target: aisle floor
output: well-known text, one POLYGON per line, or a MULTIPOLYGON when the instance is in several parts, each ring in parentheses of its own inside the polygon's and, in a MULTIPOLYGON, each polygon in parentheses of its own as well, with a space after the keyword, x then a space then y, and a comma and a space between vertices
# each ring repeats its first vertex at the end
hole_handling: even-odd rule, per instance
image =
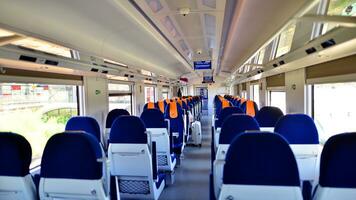
POLYGON ((161 195, 160 200, 209 200, 209 184, 210 162, 210 152, 211 130, 211 118, 207 115, 202 117, 201 121, 202 125, 203 143, 201 148, 197 147, 192 147, 188 146, 184 151, 184 158, 181 163, 181 164, 176 170, 175 179, 175 183, 172 185, 168 185, 164 190, 161 195))

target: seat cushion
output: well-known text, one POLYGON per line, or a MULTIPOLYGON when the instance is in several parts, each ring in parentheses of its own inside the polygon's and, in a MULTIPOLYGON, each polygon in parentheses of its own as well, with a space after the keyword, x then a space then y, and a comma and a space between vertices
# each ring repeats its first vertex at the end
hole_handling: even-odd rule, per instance
POLYGON ((157 190, 159 187, 160 187, 163 181, 164 180, 165 180, 166 175, 163 173, 159 173, 158 176, 158 180, 159 181, 155 182, 157 190))

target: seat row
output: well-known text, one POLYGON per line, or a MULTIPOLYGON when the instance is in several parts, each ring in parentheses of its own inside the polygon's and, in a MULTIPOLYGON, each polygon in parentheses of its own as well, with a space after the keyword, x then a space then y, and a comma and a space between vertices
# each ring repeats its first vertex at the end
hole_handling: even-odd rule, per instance
POLYGON ((356 159, 354 155, 356 152, 356 133, 345 133, 336 135, 330 138, 325 144, 321 154, 320 169, 320 175, 313 193, 307 196, 303 191, 303 181, 300 177, 300 170, 294 153, 287 140, 281 135, 277 133, 252 131, 243 133, 233 139, 226 153, 226 160, 223 166, 222 186, 217 198, 223 200, 227 199, 256 200, 264 199, 267 200, 283 200, 287 199, 292 200, 312 199, 317 200, 330 200, 337 199, 348 200, 355 199, 356 195, 356 159))
MULTIPOLYGON (((174 179, 174 171, 177 161, 175 150, 175 140, 174 125, 170 119, 166 119, 161 111, 157 109, 149 109, 144 111, 140 117, 130 116, 126 110, 116 109, 110 112, 107 117, 105 134, 100 134, 100 126, 94 118, 82 116, 71 118, 67 123, 65 132, 57 134, 51 137, 46 145, 42 158, 40 174, 34 180, 29 172, 29 166, 31 162, 31 147, 23 136, 13 133, 0 133, 0 155, 8 155, 12 157, 8 162, 0 164, 0 183, 6 183, 0 185, 0 199, 38 199, 35 184, 38 180, 38 195, 40 199, 55 199, 59 198, 78 199, 109 199, 110 197, 138 199, 157 199, 165 186, 166 182, 173 183, 174 179)), ((177 116, 182 114, 176 110, 177 116)))

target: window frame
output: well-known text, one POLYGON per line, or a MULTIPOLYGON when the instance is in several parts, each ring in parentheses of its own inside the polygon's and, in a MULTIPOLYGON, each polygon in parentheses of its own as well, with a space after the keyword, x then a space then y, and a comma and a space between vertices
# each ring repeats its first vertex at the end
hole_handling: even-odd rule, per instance
MULTIPOLYGON (((68 86, 72 86, 76 88, 75 95, 76 95, 76 99, 77 115, 75 116, 80 116, 82 111, 83 111, 81 93, 83 88, 82 83, 83 85, 83 81, 71 80, 59 79, 43 78, 33 77, 13 76, 3 75, 5 76, 0 76, 0 84, 5 83, 27 84, 36 84, 55 85, 68 86)), ((41 162, 32 166, 32 159, 31 162, 29 171, 35 171, 39 169, 41 165, 41 162)), ((43 151, 42 154, 41 159, 43 155, 43 151)), ((20 134, 22 133, 17 133, 20 134)))
POLYGON ((110 102, 109 99, 111 97, 117 97, 130 96, 130 113, 133 114, 133 83, 129 82, 116 81, 110 80, 109 79, 108 86, 108 109, 109 107, 110 102), (128 85, 129 87, 129 91, 110 90, 109 89, 109 84, 113 84, 128 85))

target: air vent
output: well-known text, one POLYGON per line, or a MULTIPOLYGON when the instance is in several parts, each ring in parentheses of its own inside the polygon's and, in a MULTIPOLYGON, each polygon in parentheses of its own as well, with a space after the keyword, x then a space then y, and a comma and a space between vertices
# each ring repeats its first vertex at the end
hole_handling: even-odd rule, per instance
POLYGON ((329 40, 322 42, 321 45, 323 48, 327 48, 332 46, 336 44, 337 43, 333 40, 335 39, 329 39, 329 40))
POLYGON ((280 61, 279 62, 280 65, 284 65, 286 63, 282 60, 280 61))
POLYGON ((316 52, 317 50, 313 47, 309 48, 304 51, 308 54, 311 54, 316 52))
POLYGON ((47 60, 46 59, 45 64, 50 65, 57 66, 58 64, 58 62, 56 61, 51 60, 47 60))
POLYGON ((129 75, 128 74, 124 74, 124 77, 129 77, 129 75))
POLYGON ((275 63, 274 65, 273 63, 273 67, 277 67, 279 65, 275 63))
POLYGON ((95 68, 92 68, 91 71, 94 72, 98 72, 99 70, 95 68))
POLYGON ((134 78, 134 75, 130 75, 130 78, 134 78))
POLYGON ((104 74, 108 74, 108 71, 107 70, 103 70, 102 73, 104 74))
POLYGON ((29 56, 21 55, 19 59, 19 60, 31 62, 36 62, 37 59, 38 58, 29 56))

